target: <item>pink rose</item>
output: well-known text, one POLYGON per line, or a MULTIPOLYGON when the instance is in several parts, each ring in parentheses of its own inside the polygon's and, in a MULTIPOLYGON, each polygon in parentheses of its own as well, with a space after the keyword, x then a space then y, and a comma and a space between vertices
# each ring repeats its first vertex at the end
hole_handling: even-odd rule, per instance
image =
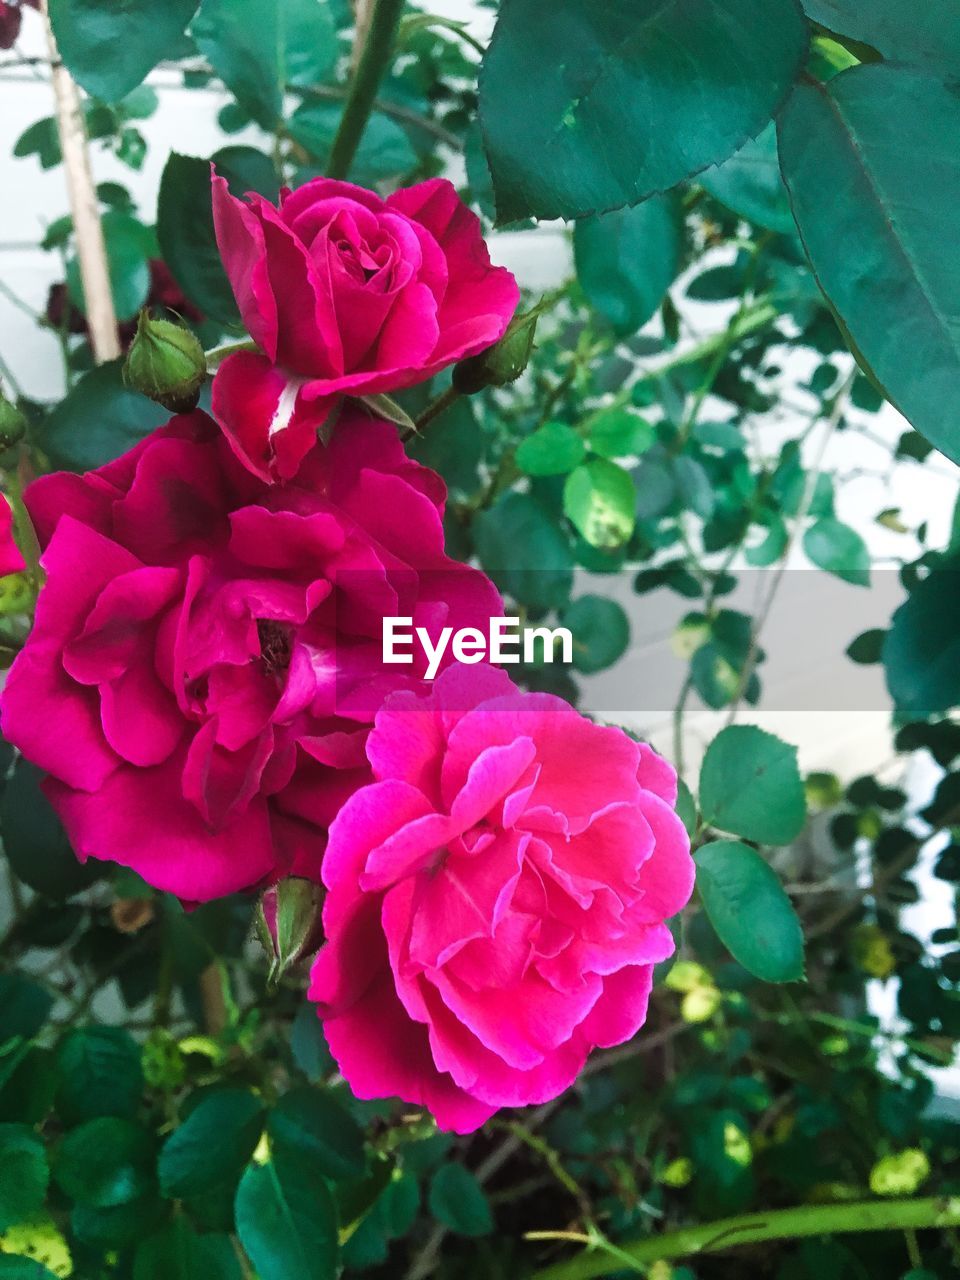
POLYGON ((552 695, 520 693, 503 672, 489 667, 453 667, 439 677, 427 697, 402 692, 386 700, 365 747, 376 781, 354 793, 333 821, 323 865, 325 943, 314 964, 310 988, 339 1068, 359 1098, 395 1096, 427 1107, 445 1130, 472 1131, 500 1107, 539 1103, 556 1096, 574 1081, 592 1048, 628 1041, 644 1022, 654 965, 674 952, 673 938, 664 921, 687 904, 695 875, 685 829, 674 811, 677 775, 656 753, 613 728, 595 725, 552 695))
POLYGON ((14 538, 13 525, 13 512, 6 498, 0 497, 0 577, 22 571, 27 568, 14 538))
POLYGON ((117 461, 83 476, 60 473, 35 481, 25 497, 40 539, 47 576, 30 638, 14 664, 0 704, 4 737, 49 774, 45 787, 78 853, 130 865, 152 884, 190 900, 205 900, 292 874, 318 879, 327 826, 345 797, 369 775, 363 744, 387 691, 420 685, 419 668, 382 666, 381 616, 411 615, 432 632, 445 625, 481 625, 502 606, 486 577, 447 558, 443 550, 443 484, 435 474, 407 459, 391 425, 345 414, 328 449, 317 445, 302 467, 298 484, 267 487, 238 464, 213 420, 199 412, 175 418, 117 461))
POLYGON ((214 220, 221 254, 246 326, 266 355, 239 353, 225 359, 214 380, 213 410, 242 462, 263 479, 290 478, 340 395, 390 392, 421 382, 450 364, 484 350, 502 336, 519 302, 519 290, 509 270, 491 266, 478 219, 465 207, 448 181, 435 178, 386 198, 348 183, 318 178, 282 195, 278 208, 254 193, 241 200, 231 196, 224 178, 213 177, 214 220))

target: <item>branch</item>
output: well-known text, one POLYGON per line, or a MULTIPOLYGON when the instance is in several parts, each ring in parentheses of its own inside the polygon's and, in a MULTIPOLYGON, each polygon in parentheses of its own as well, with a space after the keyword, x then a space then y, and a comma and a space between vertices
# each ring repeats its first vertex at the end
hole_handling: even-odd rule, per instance
MULTIPOLYGON (((960 1197, 933 1197, 916 1199, 878 1200, 848 1204, 808 1205, 765 1213, 755 1213, 679 1230, 618 1247, 613 1255, 599 1256, 592 1248, 575 1258, 535 1272, 531 1280, 591 1280, 623 1269, 624 1262, 645 1266, 661 1260, 673 1260, 762 1242, 790 1240, 830 1234, 954 1227, 960 1225, 960 1197)), ((526 1238, 550 1239, 555 1233, 533 1233, 526 1238)))
POLYGON ((50 58, 52 82, 56 105, 56 119, 72 214, 91 346, 96 363, 101 363, 120 357, 121 347, 111 289, 106 249, 89 158, 83 117, 78 89, 60 58, 49 17, 47 0, 40 1, 50 58))

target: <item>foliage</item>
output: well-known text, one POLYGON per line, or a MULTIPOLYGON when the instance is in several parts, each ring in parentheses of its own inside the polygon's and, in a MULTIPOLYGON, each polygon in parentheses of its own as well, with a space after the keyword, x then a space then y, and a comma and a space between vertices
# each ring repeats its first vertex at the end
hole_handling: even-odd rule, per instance
MULTIPOLYGON (((960 942, 955 919, 927 940, 904 918, 926 850, 954 905, 960 874, 960 747, 956 583, 960 522, 946 547, 880 509, 906 597, 886 627, 847 637, 851 662, 883 665, 896 727, 897 779, 920 759, 937 779, 919 805, 887 777, 803 776, 794 746, 741 720, 763 702, 764 627, 786 565, 799 562, 861 590, 875 570, 863 531, 846 522, 846 476, 830 464, 831 439, 881 440, 884 467, 935 468, 959 457, 956 235, 960 98, 951 74, 960 23, 952 0, 934 0, 904 21, 904 5, 830 0, 664 4, 652 0, 503 0, 487 51, 462 26, 407 7, 350 174, 383 192, 466 164, 462 194, 486 221, 535 237, 534 218, 567 218, 576 273, 545 298, 524 376, 465 397, 442 376, 397 398, 422 429, 408 448, 448 481, 447 547, 491 574, 524 624, 566 625, 574 634, 573 670, 538 662, 522 669, 523 683, 577 700, 626 654, 639 619, 678 596, 688 610, 673 638, 678 675, 673 754, 684 778, 680 807, 697 849, 698 895, 677 926, 680 954, 654 993, 647 1029, 625 1050, 599 1055, 561 1103, 496 1119, 469 1141, 439 1133, 424 1112, 354 1099, 337 1073, 295 970, 273 985, 252 937, 253 900, 227 899, 189 911, 112 865, 77 863, 29 765, 3 745, 0 815, 9 892, 0 977, 0 1277, 327 1280, 338 1274, 459 1280, 531 1275, 588 1242, 603 1273, 624 1270, 623 1245, 726 1216, 895 1196, 960 1194, 960 1142, 934 1100, 933 1068, 951 1062, 960 1031, 960 942), (692 705, 718 712, 700 771, 686 768, 692 705), (868 982, 890 983, 902 1028, 894 1035, 865 1010, 868 982), (887 399, 917 428, 886 446, 878 413, 887 399), (764 589, 752 612, 728 599, 750 574, 764 589), (629 611, 609 586, 626 582, 639 598, 629 611)), ((152 291, 151 263, 162 257, 183 297, 173 307, 207 349, 244 340, 214 241, 208 160, 238 192, 275 193, 326 169, 351 86, 352 11, 344 0, 201 1, 50 0, 63 62, 80 85, 90 145, 138 171, 147 155, 141 123, 164 109, 144 77, 163 58, 229 138, 212 158, 174 151, 166 158, 157 209, 138 209, 122 182, 97 190, 117 317, 130 322, 152 291)), ((28 433, 0 456, 10 499, 33 471, 90 468, 118 456, 167 416, 123 383, 119 361, 94 367, 72 219, 51 220, 40 247, 62 265, 64 298, 37 321, 60 343, 66 392, 57 403, 20 395, 10 352, 0 366, 28 433)), ((648 1273, 663 1279, 950 1276, 958 1264, 955 1235, 911 1231, 770 1241, 648 1273)), ((0 641, 6 654, 22 643, 39 579, 36 566, 0 584, 0 641)), ((26 124, 14 148, 19 164, 55 168, 63 157, 53 116, 26 124)))

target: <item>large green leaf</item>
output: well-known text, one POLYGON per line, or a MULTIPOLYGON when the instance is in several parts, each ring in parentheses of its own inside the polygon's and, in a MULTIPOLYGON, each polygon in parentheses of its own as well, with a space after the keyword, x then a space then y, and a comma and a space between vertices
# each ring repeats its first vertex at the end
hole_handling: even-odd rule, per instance
POLYGON ((158 1167, 161 1189, 170 1199, 199 1195, 225 1183, 235 1182, 258 1142, 263 1131, 264 1113, 261 1101, 253 1094, 241 1089, 226 1089, 204 1096, 181 1126, 167 1139, 160 1153, 158 1167))
POLYGON ((70 1031, 58 1047, 56 1062, 57 1084, 56 1109, 65 1123, 71 1125, 99 1116, 116 1116, 133 1118, 139 1107, 144 1083, 140 1049, 127 1030, 119 1027, 91 1026, 70 1031))
MULTIPOLYGON (((362 185, 371 186, 409 173, 417 165, 417 156, 404 129, 393 120, 381 112, 373 112, 368 120, 350 170, 351 180, 362 185)), ((288 124, 290 135, 322 164, 326 164, 343 112, 342 104, 328 102, 305 102, 293 115, 288 124)))
POLYGON ((700 775, 700 805, 705 822, 717 828, 755 841, 773 844, 787 844, 799 834, 805 821, 805 798, 797 763, 797 749, 755 726, 735 725, 722 730, 710 744, 705 754, 700 775))
POLYGON ((573 667, 584 674, 592 674, 612 666, 625 652, 630 640, 630 625, 628 615, 617 601, 593 595, 583 595, 572 603, 560 616, 560 623, 571 631, 573 643, 573 667))
POLYGON ((122 362, 118 360, 100 366, 84 374, 46 420, 40 436, 40 446, 55 466, 71 470, 82 471, 98 467, 122 454, 171 417, 168 411, 123 384, 122 362))
POLYGON ((630 475, 616 463, 602 458, 592 460, 576 468, 567 478, 564 488, 563 501, 565 513, 588 544, 596 548, 611 549, 622 545, 629 540, 635 526, 636 494, 630 475))
POLYGON ((58 1150, 54 1172, 58 1185, 74 1201, 99 1210, 129 1203, 144 1195, 152 1186, 154 1171, 154 1139, 152 1133, 121 1117, 103 1116, 89 1121, 70 1131, 63 1140, 58 1150))
POLYGON ((268 1134, 276 1149, 293 1149, 312 1159, 317 1173, 336 1179, 362 1176, 365 1169, 363 1132, 346 1110, 321 1089, 301 1086, 284 1094, 270 1114, 268 1122, 268 1134))
POLYGON ((655 313, 678 270, 682 240, 682 229, 679 204, 673 196, 656 196, 632 208, 622 209, 578 221, 574 232, 574 248, 577 276, 590 303, 608 321, 618 335, 627 336, 639 330, 655 313))
POLYGON ((41 789, 42 772, 24 758, 20 756, 0 800, 0 826, 5 854, 18 878, 36 892, 48 898, 62 900, 85 888, 105 872, 105 864, 94 859, 82 864, 74 854, 59 819, 41 789))
POLYGON ((446 1162, 437 1170, 431 1181, 428 1198, 431 1214, 440 1222, 459 1234, 471 1236, 481 1236, 489 1233, 493 1226, 492 1214, 485 1194, 473 1173, 459 1163, 446 1162))
POLYGON ((795 225, 779 165, 776 126, 772 123, 756 138, 751 140, 719 167, 706 170, 697 180, 717 200, 758 227, 785 234, 795 234, 795 225))
POLYGON ((169 156, 161 179, 158 202, 157 235, 164 259, 186 295, 207 315, 226 324, 239 325, 239 314, 217 247, 212 214, 210 163, 204 159, 179 154, 174 151, 169 156))
POLYGON ((0 1132, 0 1231, 30 1218, 38 1212, 44 1203, 49 1176, 46 1153, 42 1141, 29 1126, 22 1124, 1 1124, 0 1132))
POLYGON ((191 30, 197 45, 244 109, 265 129, 272 131, 282 116, 284 87, 289 84, 308 85, 323 81, 333 70, 339 52, 334 21, 325 0, 204 0, 191 30))
POLYGON ((709 919, 721 940, 737 961, 750 972, 765 981, 782 982, 798 980, 803 977, 803 935, 797 916, 775 873, 756 850, 738 841, 716 841, 701 848, 696 855, 698 889, 709 919))
POLYGON ((136 87, 161 59, 176 52, 183 32, 197 8, 197 0, 122 0, 49 0, 49 11, 60 54, 74 78, 92 96, 110 102, 119 100, 136 87))
POLYGON ((883 658, 889 690, 899 711, 908 716, 919 719, 960 706, 960 590, 960 574, 955 568, 934 571, 914 588, 908 599, 895 613, 883 646, 883 658))
POLYGON ((549 508, 531 494, 509 493, 477 518, 474 528, 477 552, 483 567, 501 589, 519 602, 538 609, 561 607, 568 600, 572 583, 573 557, 569 542, 549 508))
MULTIPOLYGON (((118 210, 108 210, 102 218, 112 296, 117 317, 121 321, 131 319, 146 301, 150 286, 149 258, 157 255, 153 233, 128 213, 118 210)), ((75 255, 68 260, 66 275, 69 292, 74 303, 86 315, 86 307, 79 261, 75 255)))
POLYGON ((633 204, 727 158, 766 125, 798 73, 807 48, 808 30, 795 0, 685 0, 563 0, 505 0, 480 76, 480 115, 501 223, 525 216, 572 218, 633 204))
POLYGON ((133 1280, 190 1280, 241 1280, 241 1269, 229 1236, 222 1234, 197 1234, 183 1216, 178 1216, 170 1225, 142 1242, 136 1252, 133 1269, 133 1280))
POLYGON ((955 409, 960 383, 960 259, 942 248, 960 238, 960 89, 918 71, 878 64, 855 67, 822 85, 809 81, 799 85, 782 113, 779 138, 781 162, 801 236, 820 285, 841 319, 857 352, 894 403, 923 435, 954 460, 960 459, 960 424, 955 409))
POLYGON ((922 3, 910 4, 899 0, 803 0, 803 6, 808 16, 832 32, 867 44, 891 61, 916 64, 929 64, 955 68, 960 58, 960 0, 926 0, 922 3))
POLYGON ((338 1272, 338 1244, 336 1208, 330 1192, 308 1155, 299 1150, 278 1151, 271 1163, 250 1165, 244 1174, 236 1193, 235 1212, 237 1233, 261 1280, 334 1280, 338 1272))

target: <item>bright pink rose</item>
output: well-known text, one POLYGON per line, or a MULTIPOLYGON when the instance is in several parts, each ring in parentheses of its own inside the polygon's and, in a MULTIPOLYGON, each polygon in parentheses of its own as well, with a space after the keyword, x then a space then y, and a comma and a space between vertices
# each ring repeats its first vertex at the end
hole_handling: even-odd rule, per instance
POLYGON ((291 486, 266 486, 238 464, 214 421, 201 412, 175 418, 117 461, 87 475, 54 474, 31 485, 25 498, 40 537, 47 576, 30 638, 12 668, 0 705, 4 737, 49 774, 45 786, 78 853, 130 865, 152 884, 190 900, 205 900, 291 874, 318 879, 327 826, 346 796, 370 775, 363 746, 375 713, 390 690, 421 686, 418 668, 381 665, 382 615, 411 615, 428 628, 482 624, 502 606, 484 575, 449 560, 443 552, 443 484, 435 474, 407 459, 391 425, 345 414, 329 447, 316 446, 291 486))
POLYGON ((686 905, 695 879, 688 837, 675 811, 676 773, 663 759, 619 730, 593 724, 553 695, 520 693, 503 672, 489 667, 451 667, 424 697, 402 692, 386 700, 366 746, 376 781, 354 793, 332 823, 323 866, 325 944, 314 963, 310 988, 339 1068, 359 1098, 394 1096, 428 1107, 441 1127, 467 1133, 501 1107, 539 1103, 556 1096, 573 1082, 593 1047, 616 1045, 632 1037, 644 1021, 654 965, 674 952, 673 938, 664 921, 686 905))
POLYGON ((463 205, 449 181, 435 178, 386 198, 348 183, 319 178, 281 196, 279 208, 254 193, 241 200, 231 196, 224 178, 213 177, 214 218, 220 251, 246 326, 266 355, 235 354, 222 363, 214 381, 213 410, 242 462, 263 479, 290 478, 340 395, 390 392, 424 381, 449 364, 485 350, 502 336, 519 302, 519 290, 509 270, 491 266, 478 219, 463 205))
POLYGON ((7 500, 0 495, 0 577, 25 570, 25 563, 14 538, 13 527, 13 512, 7 500))

